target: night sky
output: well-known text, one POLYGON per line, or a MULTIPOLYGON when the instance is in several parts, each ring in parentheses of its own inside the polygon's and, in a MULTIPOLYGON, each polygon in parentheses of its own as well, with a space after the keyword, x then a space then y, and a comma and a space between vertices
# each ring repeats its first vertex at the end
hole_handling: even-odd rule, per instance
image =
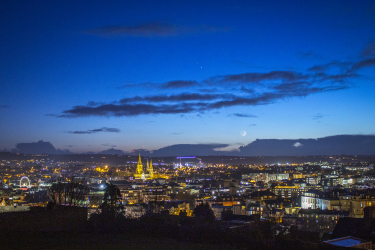
POLYGON ((257 139, 284 139, 315 138, 336 135, 373 135, 375 131, 375 1, 261 1, 14 1, 2 0, 0 11, 0 151, 14 149, 17 143, 27 142, 50 141, 56 148, 65 149, 75 153, 96 152, 113 148, 129 152, 135 149, 155 150, 173 144, 203 144, 220 143, 228 146, 225 150, 236 149, 257 139))

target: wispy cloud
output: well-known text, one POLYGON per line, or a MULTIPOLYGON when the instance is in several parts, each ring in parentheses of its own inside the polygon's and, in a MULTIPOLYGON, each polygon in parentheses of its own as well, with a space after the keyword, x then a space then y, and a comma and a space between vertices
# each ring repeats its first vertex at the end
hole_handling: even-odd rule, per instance
POLYGON ((366 67, 375 66, 375 58, 370 58, 372 59, 368 59, 362 60, 352 65, 354 66, 351 67, 351 71, 353 71, 366 67))
POLYGON ((0 109, 5 108, 9 108, 9 106, 7 105, 0 105, 0 109))
POLYGON ((141 102, 171 102, 192 101, 209 101, 217 99, 231 99, 236 97, 235 95, 229 94, 207 94, 187 93, 179 93, 181 94, 171 95, 167 95, 145 96, 143 97, 137 96, 130 98, 125 98, 120 100, 119 103, 124 104, 128 103, 141 102))
POLYGON ((120 131, 120 130, 116 128, 112 128, 102 127, 103 128, 89 130, 81 131, 70 131, 67 133, 76 134, 92 134, 102 132, 119 133, 120 131))
POLYGON ((237 113, 232 114, 233 116, 247 118, 258 118, 258 116, 251 114, 237 113))
POLYGON ((315 120, 318 120, 324 117, 324 115, 320 113, 317 113, 317 114, 313 116, 314 121, 315 120))
MULTIPOLYGON (((201 81, 193 80, 174 80, 159 84, 154 83, 140 83, 144 88, 147 84, 149 88, 159 88, 161 92, 170 89, 178 90, 188 88, 190 92, 184 92, 170 95, 162 94, 143 96, 136 96, 110 101, 106 103, 92 101, 85 105, 78 105, 64 111, 58 116, 72 118, 94 116, 134 116, 143 115, 176 114, 182 115, 189 113, 201 114, 207 111, 213 111, 227 107, 267 105, 289 98, 302 97, 325 92, 341 91, 352 87, 350 80, 361 77, 356 71, 364 67, 375 66, 375 59, 369 58, 363 58, 356 62, 350 62, 334 61, 309 68, 306 72, 290 71, 248 72, 237 74, 229 74, 209 77, 201 81), (212 93, 202 94, 202 90, 212 93)), ((245 114, 237 113, 233 116, 242 117, 255 117, 245 114)), ((93 131, 74 131, 78 133, 93 133, 93 131)))
POLYGON ((330 69, 335 68, 337 68, 343 71, 343 72, 347 71, 350 66, 353 65, 353 62, 344 62, 336 60, 335 60, 328 63, 316 65, 308 69, 309 71, 316 72, 325 72, 330 69))
POLYGON ((255 91, 253 89, 247 88, 243 86, 241 86, 241 91, 244 91, 242 92, 253 94, 255 91))
POLYGON ((127 98, 111 103, 94 106, 75 106, 69 110, 65 110, 60 117, 72 117, 99 116, 132 116, 154 114, 183 114, 195 112, 201 112, 218 109, 226 107, 239 106, 252 106, 269 104, 285 98, 296 97, 301 97, 323 92, 343 90, 349 87, 343 84, 329 84, 321 86, 317 86, 302 82, 300 83, 284 83, 276 86, 263 93, 250 95, 212 94, 196 94, 184 93, 176 95, 162 95, 127 98))
POLYGON ((139 97, 122 99, 118 102, 93 107, 89 106, 75 106, 71 109, 63 111, 63 114, 59 117, 68 117, 107 116, 132 116, 152 114, 183 114, 197 112, 201 112, 218 109, 226 107, 239 106, 252 106, 269 104, 288 97, 302 97, 317 93, 347 89, 348 87, 344 85, 329 85, 320 87, 314 86, 306 86, 296 85, 294 89, 289 87, 287 92, 285 88, 277 89, 273 91, 251 96, 247 95, 243 96, 233 95, 206 95, 196 94, 192 95, 158 96, 139 97), (157 102, 165 102, 160 104, 157 102), (147 102, 145 103, 138 103, 140 102, 147 102))
POLYGON ((142 83, 129 83, 121 86, 117 86, 116 89, 122 90, 120 89, 135 88, 163 88, 164 86, 164 84, 148 82, 144 82, 142 83))
POLYGON ((183 80, 177 80, 173 81, 170 81, 164 84, 163 88, 167 89, 170 88, 182 88, 196 86, 198 85, 198 83, 197 81, 183 80))
POLYGON ((362 56, 375 56, 375 43, 369 43, 366 47, 362 52, 362 56))
POLYGON ((200 85, 197 81, 193 80, 172 80, 174 81, 170 81, 163 83, 155 83, 149 82, 128 84, 122 85, 124 86, 117 87, 118 89, 135 88, 151 88, 170 89, 177 89, 193 87, 200 85))
POLYGON ((227 27, 201 26, 194 26, 196 27, 178 25, 176 24, 159 22, 155 21, 132 26, 128 25, 109 26, 105 26, 83 31, 85 33, 103 36, 132 36, 141 37, 160 36, 164 37, 181 35, 183 34, 198 33, 217 32, 221 32, 229 30, 227 27))
POLYGON ((347 80, 347 79, 359 77, 359 75, 354 73, 342 73, 344 74, 328 75, 323 74, 320 76, 323 81, 330 80, 334 81, 335 82, 343 82, 347 80))
POLYGON ((320 55, 312 51, 304 52, 301 51, 297 53, 297 57, 298 56, 303 59, 307 59, 309 58, 316 59, 320 59, 324 58, 320 55))
POLYGON ((276 80, 287 81, 292 81, 305 79, 308 77, 302 74, 289 71, 270 71, 272 72, 264 73, 246 73, 229 75, 225 75, 212 77, 204 81, 208 84, 227 83, 260 83, 264 81, 276 80))

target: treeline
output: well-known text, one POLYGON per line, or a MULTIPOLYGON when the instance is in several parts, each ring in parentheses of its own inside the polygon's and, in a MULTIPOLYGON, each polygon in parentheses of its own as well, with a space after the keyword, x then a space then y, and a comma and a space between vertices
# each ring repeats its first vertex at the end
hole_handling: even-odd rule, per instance
POLYGON ((239 227, 228 227, 228 222, 206 220, 199 216, 193 217, 180 216, 165 214, 148 214, 138 219, 128 219, 122 216, 115 218, 109 218, 104 215, 93 215, 88 222, 90 229, 100 234, 121 234, 132 235, 135 237, 151 237, 159 239, 173 239, 181 242, 194 243, 198 243, 213 246, 223 246, 234 247, 240 249, 274 249, 336 249, 326 245, 320 244, 320 238, 316 235, 311 235, 296 231, 292 233, 287 234, 274 223, 269 221, 254 221, 239 227))

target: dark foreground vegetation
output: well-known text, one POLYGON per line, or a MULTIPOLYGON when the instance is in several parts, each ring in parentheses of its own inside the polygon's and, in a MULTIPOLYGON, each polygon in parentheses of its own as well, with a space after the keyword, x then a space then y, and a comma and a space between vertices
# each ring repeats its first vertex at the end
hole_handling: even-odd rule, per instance
POLYGON ((13 215, 0 214, 0 231, 1 249, 255 249, 334 249, 320 243, 318 237, 307 236, 297 231, 285 235, 282 230, 277 236, 275 230, 279 230, 275 224, 268 221, 254 221, 239 227, 234 227, 226 222, 214 221, 199 215, 195 217, 177 216, 172 216, 168 214, 149 214, 139 219, 129 219, 115 213, 110 212, 94 215, 88 220, 84 218, 88 211, 84 208, 70 207, 56 207, 51 210, 39 210, 21 213, 12 213, 13 215))

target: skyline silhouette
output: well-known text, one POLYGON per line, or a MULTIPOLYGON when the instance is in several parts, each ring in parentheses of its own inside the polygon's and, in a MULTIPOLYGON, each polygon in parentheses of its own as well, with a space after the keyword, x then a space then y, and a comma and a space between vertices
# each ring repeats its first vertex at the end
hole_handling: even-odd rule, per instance
MULTIPOLYGON (((98 152, 89 151, 84 154, 94 154, 141 155, 147 157, 156 157, 177 156, 188 155, 211 156, 209 155, 224 156, 301 156, 324 155, 375 155, 375 135, 338 135, 328 137, 312 139, 296 139, 292 140, 268 139, 258 139, 245 146, 241 146, 236 150, 229 151, 225 150, 229 145, 227 144, 181 144, 171 145, 151 151, 144 149, 134 149, 128 153, 119 149, 111 148, 98 152)), ((27 143, 18 143, 12 153, 37 154, 73 154, 72 151, 56 149, 51 142, 46 142, 42 141, 27 143)))

